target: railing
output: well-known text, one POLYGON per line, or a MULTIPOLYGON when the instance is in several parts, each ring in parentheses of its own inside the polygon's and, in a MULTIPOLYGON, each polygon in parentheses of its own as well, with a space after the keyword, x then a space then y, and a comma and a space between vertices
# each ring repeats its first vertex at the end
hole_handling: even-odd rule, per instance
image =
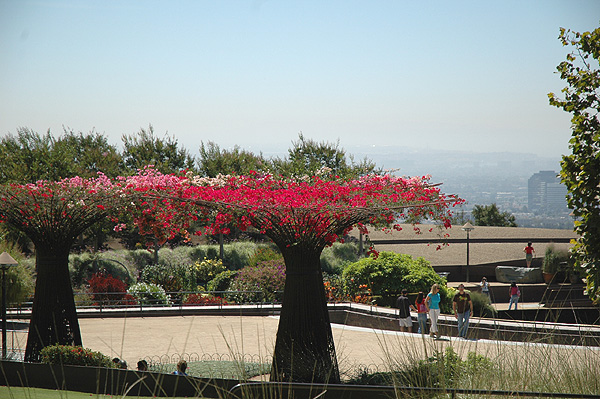
MULTIPOLYGON (((173 308, 177 307, 181 309, 194 306, 215 306, 219 309, 231 304, 240 305, 255 305, 259 307, 272 306, 280 303, 283 291, 276 291, 268 294, 262 291, 249 291, 188 291, 166 292, 168 300, 148 297, 139 299, 125 293, 84 293, 74 293, 76 309, 94 309, 100 312, 107 309, 144 309, 161 307, 168 308, 173 308), (186 303, 184 298, 196 294, 198 302, 192 303, 186 303), (276 299, 270 301, 269 297, 276 299)), ((30 299, 8 309, 9 313, 18 315, 31 311, 33 299, 30 299)))
POLYGON ((506 397, 515 398, 526 397, 549 398, 567 398, 596 399, 600 397, 595 394, 585 394, 546 392, 465 389, 398 386, 377 386, 337 384, 291 383, 265 382, 257 382, 255 383, 244 383, 234 386, 229 392, 229 397, 233 399, 252 398, 252 399, 277 397, 282 398, 294 397, 299 398, 325 398, 329 399, 338 398, 350 399, 365 398, 381 398, 414 397, 411 395, 418 395, 415 397, 437 397, 441 395, 448 395, 454 399, 457 394, 488 398, 497 397, 506 397))

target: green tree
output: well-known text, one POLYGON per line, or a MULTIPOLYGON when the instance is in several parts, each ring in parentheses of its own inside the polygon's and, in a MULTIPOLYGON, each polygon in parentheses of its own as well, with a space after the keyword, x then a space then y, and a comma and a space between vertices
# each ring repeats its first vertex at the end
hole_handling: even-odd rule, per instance
POLYGON ((513 227, 517 227, 514 216, 508 212, 500 212, 500 211, 495 203, 488 205, 475 205, 472 211, 472 215, 474 219, 474 224, 480 226, 490 226, 513 227))
POLYGON ((109 144, 106 137, 93 131, 87 134, 78 133, 65 129, 61 136, 56 137, 49 131, 42 135, 28 128, 18 128, 16 135, 9 134, 0 140, 0 183, 31 183, 41 180, 48 180, 52 181, 76 176, 85 177, 95 177, 99 171, 111 177, 117 177, 121 172, 122 159, 116 147, 109 144))
POLYGON ((166 134, 164 138, 160 138, 155 136, 153 128, 151 124, 147 130, 142 129, 136 134, 122 136, 124 148, 123 154, 124 162, 129 174, 135 174, 138 169, 142 169, 148 165, 154 165, 154 168, 165 174, 175 173, 185 169, 194 170, 195 159, 186 149, 179 146, 177 139, 166 134))
POLYGON ((347 156, 346 151, 339 146, 339 141, 335 143, 324 142, 317 142, 311 139, 307 139, 300 132, 298 140, 292 143, 292 147, 288 151, 288 157, 283 159, 277 158, 272 161, 275 173, 288 177, 320 174, 324 176, 339 177, 346 179, 354 178, 371 173, 376 172, 376 164, 366 158, 359 162, 355 162, 352 155, 347 156))
POLYGON ((200 156, 198 160, 198 167, 200 175, 207 177, 215 177, 220 174, 226 175, 228 174, 247 175, 250 171, 265 172, 269 170, 269 162, 263 158, 262 154, 256 155, 254 153, 244 150, 237 146, 230 150, 222 149, 215 143, 210 141, 206 143, 202 142, 199 149, 200 156))
MULTIPOLYGON (((20 252, 18 246, 6 240, 0 235, 1 240, 0 245, 0 253, 5 252, 9 253, 18 263, 18 266, 9 267, 6 273, 7 284, 7 304, 18 304, 28 299, 31 294, 33 294, 34 286, 33 271, 23 262, 24 258, 20 252)), ((0 296, 3 288, 0 285, 0 296)))
POLYGON ((69 162, 70 169, 66 177, 80 176, 85 178, 94 177, 100 172, 110 177, 117 177, 122 173, 123 163, 123 159, 116 146, 109 144, 105 136, 93 131, 84 135, 82 132, 76 133, 74 131, 65 129, 63 135, 58 139, 54 145, 55 151, 59 154, 63 154, 69 162))
POLYGON ((596 302, 600 301, 600 123, 599 119, 600 107, 600 27, 591 32, 578 33, 561 28, 559 38, 564 46, 568 46, 573 49, 557 67, 558 72, 567 85, 562 91, 563 98, 559 98, 553 93, 548 94, 550 104, 572 114, 571 124, 572 134, 568 145, 573 153, 562 157, 560 177, 568 190, 567 202, 576 218, 574 230, 580 235, 572 251, 575 256, 576 266, 582 269, 587 275, 588 296, 596 302))
POLYGON ((0 139, 0 183, 32 183, 38 180, 56 180, 69 175, 70 162, 66 156, 58 153, 55 147, 56 140, 50 131, 43 135, 26 128, 18 128, 16 135, 9 134, 0 139))
MULTIPOLYGON (((16 135, 9 134, 0 140, 0 183, 31 183, 41 180, 47 180, 51 181, 78 176, 85 178, 97 176, 99 171, 110 177, 116 177, 121 173, 122 159, 116 147, 108 143, 107 138, 93 131, 86 134, 78 133, 65 129, 60 137, 56 137, 49 131, 43 135, 26 128, 19 128, 16 135)), ((94 226, 79 238, 82 246, 85 242, 85 237, 94 239, 94 246, 97 250, 111 231, 105 223, 94 226)), ((30 242, 24 234, 9 226, 5 226, 1 230, 7 233, 12 242, 18 243, 22 252, 28 252, 30 242)))

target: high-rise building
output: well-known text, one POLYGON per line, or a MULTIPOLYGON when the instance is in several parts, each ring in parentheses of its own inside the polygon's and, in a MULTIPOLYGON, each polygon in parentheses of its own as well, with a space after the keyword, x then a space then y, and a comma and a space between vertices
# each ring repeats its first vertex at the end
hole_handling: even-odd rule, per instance
POLYGON ((531 176, 528 182, 528 207, 530 212, 546 214, 567 213, 569 212, 566 201, 567 189, 560 181, 560 179, 555 171, 541 171, 531 176))

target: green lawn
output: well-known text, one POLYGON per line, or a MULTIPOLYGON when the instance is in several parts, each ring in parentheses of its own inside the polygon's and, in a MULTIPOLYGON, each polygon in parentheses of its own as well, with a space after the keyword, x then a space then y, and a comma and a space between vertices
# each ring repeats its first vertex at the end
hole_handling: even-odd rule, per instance
MULTIPOLYGON (((209 377, 235 379, 246 379, 270 372, 271 364, 265 363, 240 362, 232 361, 199 361, 195 362, 188 362, 187 375, 197 377, 209 377)), ((163 364, 154 368, 151 367, 151 371, 155 371, 169 373, 176 370, 176 364, 163 364)))

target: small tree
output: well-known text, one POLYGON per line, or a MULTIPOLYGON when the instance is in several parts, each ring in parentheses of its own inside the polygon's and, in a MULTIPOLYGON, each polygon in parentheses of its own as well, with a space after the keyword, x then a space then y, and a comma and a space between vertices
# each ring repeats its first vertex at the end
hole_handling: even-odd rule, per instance
POLYGON ((275 347, 271 376, 274 381, 339 382, 339 374, 320 264, 320 255, 323 249, 344 236, 357 224, 366 233, 363 223, 382 226, 391 226, 399 220, 412 221, 425 217, 437 220, 446 227, 450 227, 448 206, 452 203, 461 202, 457 198, 445 196, 425 179, 370 175, 351 180, 323 180, 317 177, 304 177, 297 179, 281 179, 269 175, 233 176, 211 179, 188 176, 186 178, 166 177, 146 171, 144 175, 132 179, 128 185, 140 198, 136 219, 142 230, 151 231, 169 226, 171 234, 177 233, 192 220, 200 220, 207 225, 206 233, 228 232, 227 226, 233 223, 242 229, 253 226, 272 239, 282 254, 287 268, 283 302, 275 347))
POLYGON ((220 175, 234 174, 245 175, 252 171, 263 172, 267 172, 271 164, 260 154, 256 155, 237 146, 230 150, 222 149, 215 142, 209 141, 207 143, 201 142, 199 150, 198 168, 201 175, 208 177, 216 177, 220 175))
POLYGON ((480 226, 489 226, 512 227, 517 227, 514 216, 508 212, 500 212, 500 211, 495 203, 488 205, 475 205, 472 211, 472 215, 474 219, 474 224, 480 226))
POLYGON ((577 220, 574 227, 579 236, 572 250, 576 260, 576 267, 584 271, 587 276, 587 287, 590 298, 596 302, 600 300, 600 122, 599 118, 600 108, 600 27, 591 32, 578 33, 561 28, 559 38, 564 46, 569 46, 573 49, 557 67, 560 77, 568 83, 562 91, 564 98, 559 98, 553 93, 548 93, 550 104, 572 114, 571 124, 572 134, 569 143, 572 154, 563 156, 560 175, 562 183, 566 185, 568 191, 567 202, 577 220))
POLYGON ((292 176, 300 176, 320 174, 327 174, 333 177, 340 177, 344 179, 350 179, 376 172, 376 165, 371 161, 365 158, 359 162, 355 162, 352 155, 347 156, 345 150, 339 146, 339 141, 335 143, 324 142, 318 142, 314 140, 305 138, 303 134, 299 133, 298 140, 292 143, 292 147, 288 150, 288 154, 287 158, 281 159, 275 159, 272 161, 274 173, 289 177, 292 176))
POLYGON ((179 146, 178 140, 165 134, 164 138, 155 137, 153 126, 151 124, 148 129, 141 129, 138 133, 130 135, 123 135, 122 138, 124 148, 123 155, 124 164, 130 174, 135 174, 138 169, 142 169, 148 165, 154 165, 155 168, 165 174, 178 172, 185 169, 193 170, 195 161, 186 149, 179 146))
POLYGON ((81 345, 81 338, 68 267, 69 250, 79 235, 89 227, 106 216, 111 208, 120 209, 122 199, 112 182, 102 174, 98 177, 90 179, 74 178, 54 182, 40 181, 34 184, 21 185, 13 184, 0 186, 0 222, 4 222, 23 232, 33 241, 36 251, 36 279, 35 294, 25 355, 25 361, 40 362, 40 349, 53 344, 70 345, 81 345))

